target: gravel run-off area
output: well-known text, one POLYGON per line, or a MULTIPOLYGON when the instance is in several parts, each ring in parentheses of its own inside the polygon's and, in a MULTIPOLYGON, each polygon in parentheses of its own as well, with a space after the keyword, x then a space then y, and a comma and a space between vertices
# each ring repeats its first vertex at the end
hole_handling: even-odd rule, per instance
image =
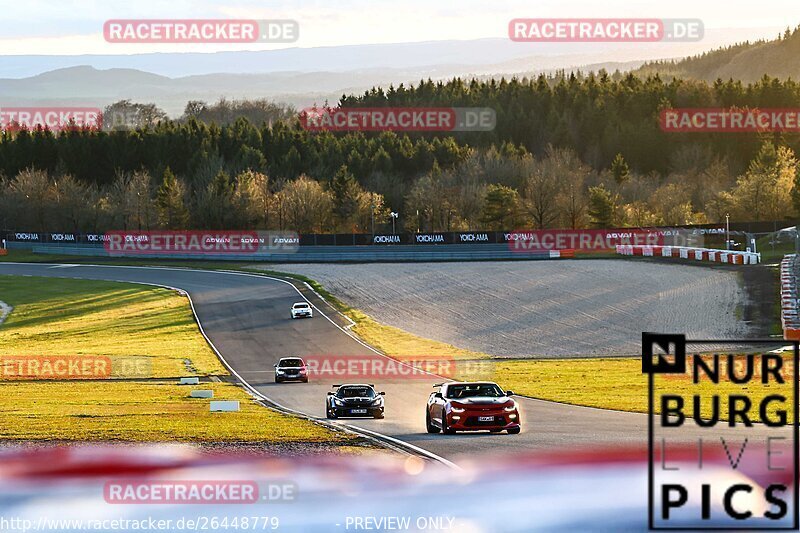
POLYGON ((689 339, 724 339, 747 338, 752 330, 742 318, 747 297, 741 274, 735 270, 656 262, 613 260, 568 260, 559 261, 363 264, 292 264, 270 265, 264 269, 301 274, 317 281, 343 302, 363 311, 378 321, 424 337, 500 357, 634 355, 640 351, 641 332, 685 333, 689 339))

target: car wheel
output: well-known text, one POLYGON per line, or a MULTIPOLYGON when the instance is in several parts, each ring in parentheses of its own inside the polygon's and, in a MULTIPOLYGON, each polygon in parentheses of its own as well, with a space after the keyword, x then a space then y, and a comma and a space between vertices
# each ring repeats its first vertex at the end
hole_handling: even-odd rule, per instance
POLYGON ((274 381, 276 382, 274 383, 281 383, 282 379, 281 381, 280 379, 276 377, 274 381))
POLYGON ((446 418, 446 415, 443 411, 442 416, 442 433, 450 435, 455 434, 455 430, 452 429, 448 426, 446 418))
POLYGON ((519 427, 515 427, 517 428, 510 428, 507 430, 509 434, 518 434, 521 432, 521 428, 519 427))
POLYGON ((429 410, 426 409, 426 428, 428 433, 433 433, 431 434, 439 433, 439 428, 433 425, 431 421, 430 414, 429 410))
POLYGON ((498 433, 502 431, 503 430, 497 429, 493 429, 489 430, 490 432, 491 433, 498 433))
POLYGON ((329 419, 333 419, 337 418, 335 414, 332 410, 328 409, 326 409, 326 417, 329 419))
POLYGON ((382 412, 381 414, 377 414, 372 418, 377 419, 384 419, 384 415, 382 412))
POLYGON ((308 383, 308 378, 306 378, 301 381, 304 383, 308 383))

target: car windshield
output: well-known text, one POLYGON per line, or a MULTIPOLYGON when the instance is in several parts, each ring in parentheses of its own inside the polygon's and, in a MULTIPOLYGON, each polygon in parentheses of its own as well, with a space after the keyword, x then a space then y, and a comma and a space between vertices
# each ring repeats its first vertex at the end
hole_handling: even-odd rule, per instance
POLYGON ((279 362, 279 367, 290 368, 298 368, 304 366, 302 360, 298 358, 293 358, 291 359, 284 359, 279 362))
POLYGON ((450 399, 458 399, 474 397, 502 397, 504 394, 500 387, 495 384, 465 384, 463 385, 452 385, 447 387, 446 397, 450 399))
POLYGON ((309 306, 309 305, 305 303, 298 303, 293 305, 295 309, 308 308, 309 306))
POLYGON ((371 398, 375 396, 375 391, 371 387, 363 386, 355 386, 351 387, 346 387, 340 388, 336 396, 340 398, 345 398, 364 397, 371 398))

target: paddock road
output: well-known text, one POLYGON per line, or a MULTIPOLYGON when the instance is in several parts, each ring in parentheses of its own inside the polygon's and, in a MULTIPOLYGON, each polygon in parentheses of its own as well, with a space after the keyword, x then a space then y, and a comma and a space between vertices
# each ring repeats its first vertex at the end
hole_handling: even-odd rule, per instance
MULTIPOLYGON (((232 368, 247 382, 274 402, 314 417, 325 417, 324 401, 331 382, 323 382, 274 384, 273 364, 281 357, 292 355, 364 356, 375 353, 330 319, 334 311, 319 304, 314 319, 292 320, 288 316, 291 304, 302 299, 295 287, 287 282, 256 275, 169 268, 1 263, 0 275, 14 275, 103 280, 162 285, 184 290, 191 296, 197 317, 209 339, 232 368)), ((339 421, 401 440, 458 463, 483 454, 498 454, 532 450, 646 444, 647 417, 641 414, 606 411, 518 397, 521 406, 523 431, 518 435, 479 433, 451 435, 429 434, 425 431, 424 408, 433 383, 442 380, 433 378, 397 381, 375 380, 376 388, 386 392, 386 418, 382 420, 347 419, 339 421)), ((698 436, 707 436, 718 441, 722 429, 703 430, 692 425, 683 430, 682 438, 695 443, 698 436)), ((764 428, 750 428, 747 432, 752 441, 764 428)), ((22 282, 36 284, 35 277, 22 282)))

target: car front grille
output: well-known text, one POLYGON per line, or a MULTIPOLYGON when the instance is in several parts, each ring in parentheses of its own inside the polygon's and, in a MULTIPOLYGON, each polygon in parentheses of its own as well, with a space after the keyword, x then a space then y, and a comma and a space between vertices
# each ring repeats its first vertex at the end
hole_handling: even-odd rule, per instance
POLYGON ((465 422, 465 426, 476 427, 487 426, 491 426, 506 425, 506 420, 504 416, 495 415, 493 421, 479 421, 478 416, 471 416, 467 418, 465 422))

